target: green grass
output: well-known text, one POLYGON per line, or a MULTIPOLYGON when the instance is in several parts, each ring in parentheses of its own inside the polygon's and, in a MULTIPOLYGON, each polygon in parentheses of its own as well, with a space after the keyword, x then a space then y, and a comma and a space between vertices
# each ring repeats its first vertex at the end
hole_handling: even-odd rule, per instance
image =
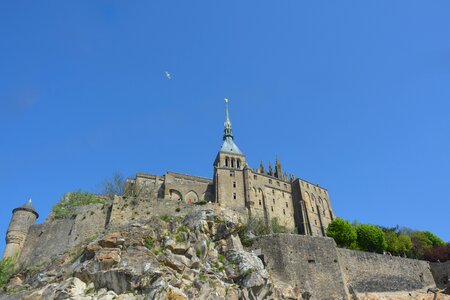
POLYGON ((79 191, 75 191, 77 192, 72 192, 65 194, 62 198, 59 203, 53 206, 53 212, 56 219, 64 219, 69 218, 73 214, 74 208, 81 206, 92 204, 104 204, 105 200, 97 198, 96 195, 87 192, 79 191))
POLYGON ((161 215, 160 218, 162 221, 167 222, 169 221, 169 216, 167 215, 161 215))
POLYGON ((144 246, 148 249, 152 249, 154 245, 153 239, 150 237, 146 237, 144 240, 144 246))
POLYGON ((224 255, 219 253, 218 256, 218 261, 222 263, 224 263, 225 258, 224 255))

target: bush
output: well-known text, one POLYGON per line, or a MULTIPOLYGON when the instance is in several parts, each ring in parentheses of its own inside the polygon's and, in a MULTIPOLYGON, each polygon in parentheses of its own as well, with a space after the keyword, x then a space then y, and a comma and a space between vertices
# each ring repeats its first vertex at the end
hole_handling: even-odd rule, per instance
POLYGON ((446 243, 441 239, 432 233, 428 231, 423 231, 423 233, 428 239, 431 243, 433 247, 446 245, 446 243))
POLYGON ((400 234, 398 237, 399 242, 399 246, 398 253, 400 254, 407 255, 411 250, 412 246, 412 242, 410 237, 404 234, 400 234))
POLYGON ((358 246, 361 250, 373 252, 382 253, 386 250, 387 245, 385 240, 383 231, 378 227, 373 225, 363 224, 356 227, 357 236, 357 240, 358 246))
POLYGON ((385 239, 387 246, 386 250, 393 254, 398 254, 400 249, 400 242, 398 237, 396 233, 392 231, 387 231, 383 234, 385 235, 385 239))
POLYGON ((271 222, 272 230, 273 233, 288 233, 291 231, 286 227, 284 226, 279 224, 277 218, 272 218, 271 222))
POLYGON ((4 285, 8 282, 10 278, 13 273, 14 269, 14 264, 11 258, 7 257, 9 258, 2 259, 0 262, 0 288, 4 287, 4 285))
POLYGON ((423 258, 429 261, 436 262, 438 261, 443 262, 450 260, 450 244, 446 244, 444 245, 440 245, 432 248, 426 251, 423 258))
POLYGON ((355 242, 357 238, 357 234, 355 228, 348 222, 342 219, 338 218, 331 222, 328 226, 327 231, 327 236, 333 238, 339 247, 351 248, 355 242))
POLYGON ((72 214, 75 207, 87 205, 92 204, 104 204, 105 200, 97 198, 96 195, 87 192, 78 191, 74 192, 70 192, 63 196, 59 203, 53 206, 53 212, 56 219, 62 219, 69 218, 72 214))
POLYGON ((150 237, 146 237, 144 240, 144 246, 148 249, 152 249, 154 245, 153 239, 150 237))

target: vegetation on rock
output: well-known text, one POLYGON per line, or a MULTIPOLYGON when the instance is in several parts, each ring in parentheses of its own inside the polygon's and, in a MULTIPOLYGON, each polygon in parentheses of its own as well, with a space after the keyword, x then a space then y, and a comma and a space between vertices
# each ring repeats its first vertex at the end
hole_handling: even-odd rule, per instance
POLYGON ((72 215, 74 208, 85 205, 94 204, 104 204, 105 200, 101 199, 94 194, 86 192, 80 191, 71 192, 64 195, 58 204, 54 205, 52 211, 56 219, 63 219, 68 218, 72 215))
POLYGON ((0 261, 0 288, 3 288, 4 286, 8 281, 13 273, 14 269, 14 264, 11 258, 6 258, 0 261))

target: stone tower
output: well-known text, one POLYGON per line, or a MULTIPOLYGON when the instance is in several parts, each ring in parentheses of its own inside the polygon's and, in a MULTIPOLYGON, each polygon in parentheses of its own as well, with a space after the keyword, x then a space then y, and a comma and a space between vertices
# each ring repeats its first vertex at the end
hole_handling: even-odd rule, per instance
POLYGON ((228 105, 228 99, 225 99, 226 105, 226 119, 224 125, 223 143, 221 148, 215 159, 214 166, 214 174, 215 200, 221 205, 229 207, 245 207, 244 169, 246 166, 246 160, 244 155, 234 142, 234 135, 233 137, 231 122, 229 118, 228 105))
POLYGON ((37 212, 33 209, 31 198, 27 203, 13 210, 13 215, 10 222, 9 226, 7 230, 6 239, 6 245, 4 253, 3 258, 9 257, 14 258, 18 257, 23 246, 29 230, 30 226, 34 224, 36 220, 39 216, 37 212))

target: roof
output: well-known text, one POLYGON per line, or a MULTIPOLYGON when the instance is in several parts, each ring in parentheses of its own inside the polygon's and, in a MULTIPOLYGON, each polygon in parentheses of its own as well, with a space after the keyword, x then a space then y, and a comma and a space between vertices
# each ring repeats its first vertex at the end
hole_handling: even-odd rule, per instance
POLYGON ((234 142, 232 137, 229 136, 225 137, 225 138, 221 148, 220 152, 232 153, 233 154, 244 155, 234 142))
POLYGON ((31 199, 25 203, 21 206, 13 210, 13 213, 20 210, 23 210, 31 212, 36 215, 36 219, 37 217, 38 219, 39 215, 35 210, 32 205, 32 201, 31 199))

